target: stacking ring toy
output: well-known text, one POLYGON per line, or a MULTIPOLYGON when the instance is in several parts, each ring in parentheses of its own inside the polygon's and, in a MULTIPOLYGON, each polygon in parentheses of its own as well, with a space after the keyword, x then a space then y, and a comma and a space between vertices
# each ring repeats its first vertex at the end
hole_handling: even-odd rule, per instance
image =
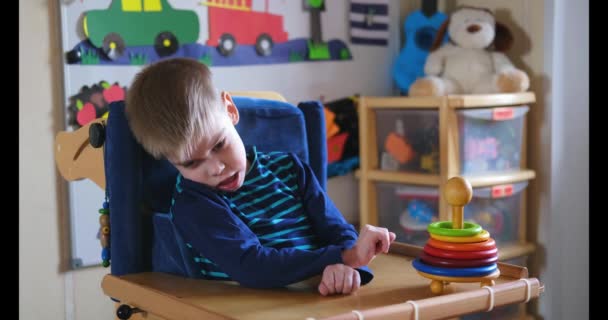
POLYGON ((461 251, 481 251, 491 249, 497 247, 494 239, 490 237, 487 241, 472 243, 451 243, 437 240, 437 239, 430 238, 427 242, 427 245, 435 248, 444 250, 461 251))
POLYGON ((470 183, 461 177, 456 176, 449 179, 443 187, 446 200, 451 207, 451 221, 442 221, 428 224, 426 228, 430 237, 417 258, 412 261, 412 266, 421 276, 431 280, 430 291, 434 294, 441 294, 446 286, 453 282, 463 282, 467 283, 478 282, 483 286, 493 286, 497 277, 501 276, 498 267, 498 251, 495 240, 490 237, 490 233, 477 223, 471 222, 464 222, 464 206, 471 201, 473 193, 470 183))
POLYGON ((432 234, 431 232, 430 237, 434 239, 446 242, 459 243, 471 243, 482 242, 487 240, 491 237, 490 236, 489 232, 486 230, 482 230, 482 232, 474 236, 464 237, 454 237, 432 234))
POLYGON ((454 259, 464 260, 471 259, 481 259, 496 256, 498 251, 497 248, 490 249, 482 251, 450 251, 439 249, 426 245, 425 244, 423 251, 430 255, 441 258, 454 259))
POLYGON ((432 234, 439 235, 454 237, 467 237, 474 236, 478 234, 482 231, 482 227, 478 224, 471 222, 464 222, 464 228, 460 229, 456 229, 451 226, 453 226, 451 221, 439 221, 428 224, 427 231, 432 234))
POLYGON ((423 251, 419 257, 421 261, 429 265, 441 267, 452 268, 473 267, 490 265, 498 261, 498 256, 496 255, 492 257, 480 259, 473 259, 465 260, 451 259, 441 258, 430 255, 423 251))
POLYGON ((418 257, 412 262, 414 268, 419 271, 427 273, 432 275, 436 275, 452 277, 474 277, 485 276, 490 274, 497 270, 497 264, 495 263, 485 266, 476 267, 460 268, 447 268, 434 266, 427 264, 423 263, 418 257))

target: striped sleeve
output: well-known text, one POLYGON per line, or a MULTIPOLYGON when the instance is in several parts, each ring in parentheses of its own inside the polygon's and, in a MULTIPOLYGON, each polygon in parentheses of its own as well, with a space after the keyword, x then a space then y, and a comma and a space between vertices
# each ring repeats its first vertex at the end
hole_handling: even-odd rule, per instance
MULTIPOLYGON (((293 159, 295 163, 295 170, 297 170, 298 184, 301 191, 305 209, 317 234, 323 243, 321 245, 336 246, 340 246, 342 250, 351 248, 357 241, 358 235, 354 227, 346 221, 327 194, 323 191, 310 166, 300 161, 298 157, 292 154, 293 159)), ((362 285, 370 282, 373 278, 373 272, 366 266, 357 269, 360 273, 362 285)))

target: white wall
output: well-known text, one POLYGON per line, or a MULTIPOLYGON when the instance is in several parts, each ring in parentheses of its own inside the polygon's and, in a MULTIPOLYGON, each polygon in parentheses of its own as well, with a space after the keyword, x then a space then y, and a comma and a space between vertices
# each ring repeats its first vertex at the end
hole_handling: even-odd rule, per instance
POLYGON ((51 319, 113 319, 112 301, 103 295, 100 286, 101 279, 108 269, 97 268, 85 269, 74 272, 66 272, 63 246, 66 240, 60 235, 65 233, 64 224, 65 213, 61 194, 66 186, 57 178, 53 156, 53 140, 58 128, 62 126, 61 115, 63 105, 60 70, 61 57, 57 39, 59 27, 56 11, 57 1, 30 0, 19 2, 19 141, 19 209, 19 318, 28 320, 51 319))
POLYGON ((550 130, 546 131, 546 141, 551 144, 549 166, 551 174, 550 189, 547 195, 550 211, 540 217, 539 241, 544 247, 546 254, 539 258, 540 271, 546 284, 547 293, 539 305, 540 312, 548 319, 589 319, 589 126, 589 1, 580 1, 555 0, 546 2, 545 23, 548 29, 546 45, 550 50, 545 63, 549 78, 551 82, 547 92, 550 108, 550 130))

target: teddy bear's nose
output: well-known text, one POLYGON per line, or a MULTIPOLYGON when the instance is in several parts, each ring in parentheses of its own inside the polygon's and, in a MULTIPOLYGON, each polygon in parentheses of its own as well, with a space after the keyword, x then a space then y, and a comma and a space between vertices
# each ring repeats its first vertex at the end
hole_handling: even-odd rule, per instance
POLYGON ((481 28, 479 25, 475 24, 474 24, 467 27, 467 31, 470 33, 474 33, 478 32, 481 28))

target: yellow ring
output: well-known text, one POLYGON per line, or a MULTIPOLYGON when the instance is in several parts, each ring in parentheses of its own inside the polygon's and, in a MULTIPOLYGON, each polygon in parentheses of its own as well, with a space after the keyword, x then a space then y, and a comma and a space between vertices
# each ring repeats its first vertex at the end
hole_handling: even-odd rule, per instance
POLYGON ((430 237, 437 240, 453 243, 471 243, 482 242, 488 239, 489 239, 490 235, 488 231, 484 229, 482 232, 478 234, 473 236, 463 237, 443 236, 443 235, 430 234, 430 237))

